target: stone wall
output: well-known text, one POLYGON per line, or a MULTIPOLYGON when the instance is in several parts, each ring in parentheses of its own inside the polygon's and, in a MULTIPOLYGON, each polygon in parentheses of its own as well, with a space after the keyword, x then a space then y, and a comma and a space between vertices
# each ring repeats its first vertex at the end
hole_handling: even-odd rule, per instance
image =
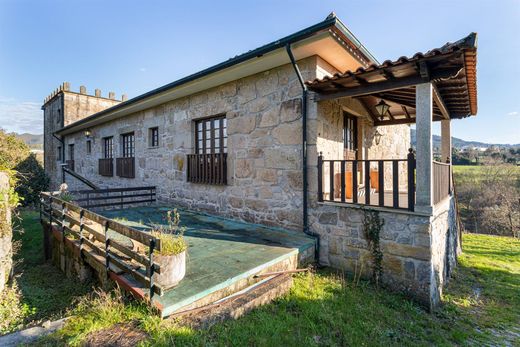
MULTIPOLYGON (((76 158, 76 171, 100 187, 114 187, 156 185, 159 199, 190 208, 261 224, 301 230, 302 219, 301 108, 302 89, 290 64, 219 86, 197 94, 179 99, 91 128, 92 154, 86 154, 86 140, 82 133, 66 137, 66 144, 75 144, 76 158), (186 154, 194 153, 194 120, 225 113, 227 120, 228 146, 228 186, 219 186, 190 183, 186 181, 186 154), (115 157, 121 156, 121 133, 135 132, 136 175, 134 179, 115 177, 103 177, 98 175, 98 160, 102 154, 102 137, 113 136, 115 157), (150 148, 148 144, 148 131, 150 127, 159 127, 159 148, 150 148)), ((298 62, 305 80, 316 77, 316 56, 298 62)), ((71 191, 76 180, 70 179, 71 191)))
MULTIPOLYGON (((65 148, 65 155, 60 162, 59 157, 58 149, 64 145, 53 135, 59 129, 88 116, 118 104, 122 101, 116 100, 114 95, 111 91, 108 98, 102 96, 100 90, 96 89, 94 95, 88 95, 85 87, 81 85, 79 93, 71 91, 69 83, 65 82, 52 94, 46 98, 42 107, 44 114, 44 168, 50 178, 50 190, 56 190, 61 182, 61 165, 65 159, 69 159, 68 148, 65 148)), ((126 96, 121 98, 125 100, 126 96)))
POLYGON ((12 268, 12 239, 11 216, 11 211, 8 200, 9 178, 7 174, 3 172, 0 172, 0 294, 4 289, 6 284, 11 274, 12 268))
MULTIPOLYGON (((450 199, 437 207, 433 216, 423 215, 417 213, 394 211, 387 209, 380 209, 380 216, 384 221, 380 242, 383 255, 383 283, 391 289, 406 293, 428 307, 435 308, 439 303, 442 290, 456 262, 458 232, 453 201, 450 199)), ((358 207, 326 203, 319 203, 310 211, 309 222, 311 230, 320 236, 320 263, 352 273, 357 273, 369 279, 371 273, 371 256, 363 228, 364 210, 358 207)))

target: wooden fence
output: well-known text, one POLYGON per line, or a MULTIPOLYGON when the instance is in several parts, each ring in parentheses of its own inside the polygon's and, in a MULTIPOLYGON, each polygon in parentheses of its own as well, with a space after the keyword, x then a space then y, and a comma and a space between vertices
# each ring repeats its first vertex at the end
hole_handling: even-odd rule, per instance
POLYGON ((161 241, 148 233, 135 229, 99 215, 75 204, 64 201, 54 196, 50 193, 41 193, 40 214, 41 221, 60 235, 61 242, 67 242, 78 249, 81 256, 85 258, 97 271, 106 271, 108 278, 111 273, 116 274, 124 273, 131 276, 144 287, 149 288, 150 298, 155 294, 163 295, 163 290, 159 285, 154 283, 154 274, 161 272, 160 265, 153 261, 154 250, 160 251, 161 247, 161 241), (137 250, 138 245, 142 245, 148 248, 146 253, 137 250))
POLYGON ((433 181, 433 196, 434 204, 438 203, 451 194, 452 187, 451 180, 451 164, 447 163, 442 163, 437 161, 433 161, 432 169, 433 181))

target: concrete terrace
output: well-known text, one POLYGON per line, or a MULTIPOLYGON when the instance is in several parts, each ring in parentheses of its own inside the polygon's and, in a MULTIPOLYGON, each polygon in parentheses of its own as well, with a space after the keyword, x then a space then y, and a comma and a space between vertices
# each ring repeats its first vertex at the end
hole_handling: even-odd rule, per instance
MULTIPOLYGON (((283 270, 296 267, 298 259, 314 259, 314 240, 304 234, 235 221, 179 209, 181 216, 181 225, 186 227, 185 237, 189 245, 188 250, 186 276, 178 286, 169 290, 162 296, 154 295, 154 303, 159 307, 163 318, 173 313, 211 303, 255 283, 253 276, 261 272, 283 270)), ((164 224, 166 212, 173 207, 164 205, 155 205, 100 212, 102 215, 137 229, 146 231, 156 224, 164 224)))

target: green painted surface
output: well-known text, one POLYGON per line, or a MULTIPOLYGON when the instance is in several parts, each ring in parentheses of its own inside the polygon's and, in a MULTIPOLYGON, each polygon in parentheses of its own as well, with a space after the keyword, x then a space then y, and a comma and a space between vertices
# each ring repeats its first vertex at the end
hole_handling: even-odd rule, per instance
MULTIPOLYGON (((314 247, 314 240, 302 233, 288 231, 260 226, 178 209, 181 215, 181 225, 186 227, 185 237, 189 245, 187 260, 187 271, 186 276, 177 287, 173 288, 161 297, 155 297, 164 308, 163 315, 168 315, 180 308, 202 298, 211 293, 226 287, 239 280, 248 277, 264 268, 268 267, 310 247, 314 247)), ((101 212, 103 215, 135 228, 143 230, 150 229, 151 225, 165 223, 165 214, 173 207, 158 205, 101 212)))

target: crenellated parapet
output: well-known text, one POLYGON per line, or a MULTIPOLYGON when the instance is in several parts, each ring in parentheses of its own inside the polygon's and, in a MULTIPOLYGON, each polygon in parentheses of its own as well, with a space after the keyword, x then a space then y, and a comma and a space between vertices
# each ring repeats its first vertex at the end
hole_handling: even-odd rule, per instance
POLYGON ((64 82, 45 98, 43 102, 44 105, 48 103, 51 100, 58 95, 63 92, 67 92, 72 93, 89 96, 89 97, 93 97, 118 101, 125 101, 128 99, 126 94, 122 95, 120 100, 116 98, 115 92, 110 91, 106 97, 102 96, 101 90, 96 88, 93 95, 92 94, 88 94, 86 86, 82 85, 79 88, 79 92, 75 92, 71 90, 70 83, 68 82, 64 82))

